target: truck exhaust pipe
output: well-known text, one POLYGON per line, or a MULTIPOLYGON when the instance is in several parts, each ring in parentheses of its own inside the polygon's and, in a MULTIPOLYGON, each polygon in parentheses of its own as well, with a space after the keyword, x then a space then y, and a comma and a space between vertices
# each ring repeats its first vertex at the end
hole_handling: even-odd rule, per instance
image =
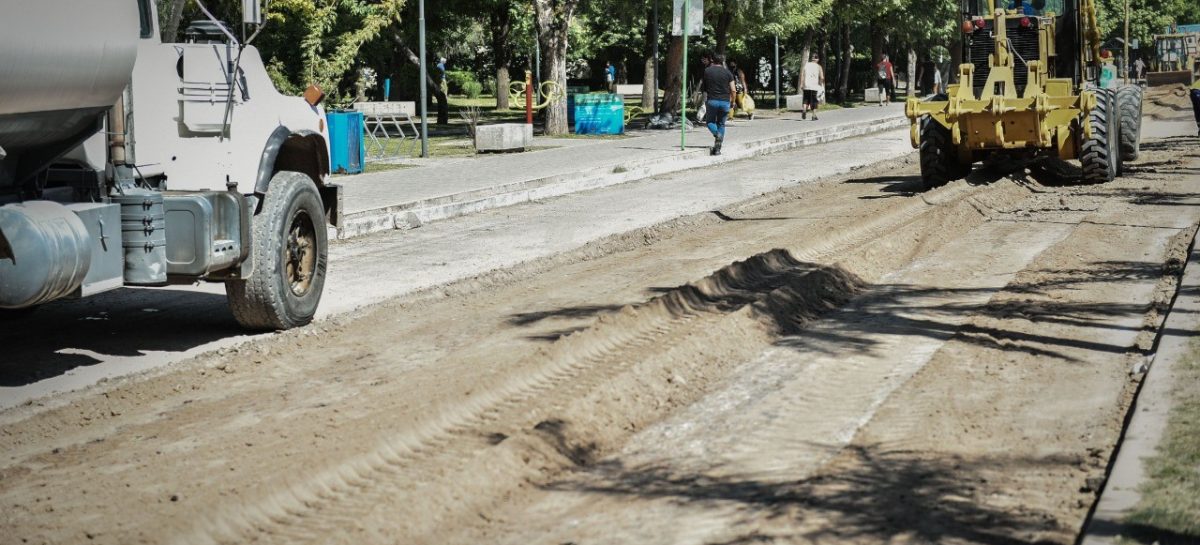
POLYGON ((110 161, 114 166, 126 166, 127 158, 126 150, 127 136, 125 117, 125 98, 123 93, 110 110, 107 117, 110 161))

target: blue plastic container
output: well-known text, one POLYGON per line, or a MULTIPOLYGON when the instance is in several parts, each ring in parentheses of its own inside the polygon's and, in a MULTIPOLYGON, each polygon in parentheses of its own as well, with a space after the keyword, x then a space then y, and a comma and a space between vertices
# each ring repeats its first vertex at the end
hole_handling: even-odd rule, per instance
POLYGON ((624 134, 624 101, 622 96, 615 94, 575 94, 568 96, 568 122, 573 125, 576 134, 624 134))
POLYGON ((330 168, 332 173, 347 174, 357 174, 363 171, 365 160, 365 143, 363 138, 364 122, 362 112, 342 111, 335 111, 326 113, 330 139, 330 168))

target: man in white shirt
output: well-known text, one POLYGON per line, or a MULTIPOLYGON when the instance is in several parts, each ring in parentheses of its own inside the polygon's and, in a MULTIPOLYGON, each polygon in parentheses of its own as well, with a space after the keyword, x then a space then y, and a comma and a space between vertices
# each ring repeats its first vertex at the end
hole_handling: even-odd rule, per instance
POLYGON ((804 108, 802 111, 802 119, 807 117, 808 110, 812 111, 813 120, 817 120, 817 110, 819 106, 819 98, 820 92, 824 89, 825 79, 823 69, 819 63, 819 59, 817 55, 812 55, 810 61, 804 65, 802 76, 802 81, 804 108))

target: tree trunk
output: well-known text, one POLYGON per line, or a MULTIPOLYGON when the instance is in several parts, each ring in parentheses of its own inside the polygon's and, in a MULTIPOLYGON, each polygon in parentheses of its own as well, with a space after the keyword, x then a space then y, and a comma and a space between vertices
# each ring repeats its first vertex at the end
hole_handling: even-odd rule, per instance
POLYGON ((566 87, 566 63, 569 27, 574 10, 580 0, 535 0, 534 5, 542 51, 543 77, 558 83, 563 92, 550 104, 544 110, 545 127, 543 132, 548 135, 562 135, 568 133, 568 123, 565 91, 566 87))
POLYGON ((669 112, 674 113, 680 111, 681 107, 682 75, 683 41, 681 36, 672 36, 665 61, 666 66, 665 75, 665 88, 664 95, 660 104, 659 112, 669 112))
POLYGON ((657 93, 655 82, 654 50, 656 33, 654 27, 653 0, 646 10, 646 24, 644 32, 643 57, 645 58, 643 83, 642 104, 642 110, 649 112, 654 110, 657 93))
POLYGON ((737 0, 721 0, 716 22, 714 28, 715 42, 715 53, 723 58, 726 53, 729 41, 729 33, 734 21, 735 13, 735 4, 737 0))
POLYGON ((187 0, 169 0, 169 14, 166 24, 161 30, 161 38, 164 43, 174 43, 178 41, 178 31, 182 15, 187 0))
POLYGON ((885 35, 880 29, 880 25, 873 23, 871 25, 871 39, 872 67, 882 61, 882 56, 884 55, 885 35))
MULTIPOLYGON (((439 126, 449 124, 448 105, 447 97, 443 89, 434 79, 431 71, 426 70, 426 86, 437 103, 437 118, 436 122, 439 126)), ((422 59, 405 44, 399 34, 393 34, 392 39, 401 49, 404 55, 410 63, 420 68, 422 59)))
POLYGON ((908 62, 907 73, 907 96, 912 97, 916 96, 916 86, 917 80, 916 75, 917 61, 917 50, 911 45, 909 45, 907 58, 908 62))
POLYGON ((509 99, 511 83, 508 66, 499 66, 496 71, 496 98, 497 110, 502 111, 510 108, 509 99))
POLYGON ((852 42, 851 29, 849 23, 844 23, 842 30, 843 57, 842 61, 838 95, 843 102, 847 99, 849 90, 849 81, 851 69, 851 64, 854 47, 852 42))
MULTIPOLYGON (((803 39, 803 45, 799 67, 797 71, 797 84, 796 88, 798 94, 802 94, 803 83, 804 67, 810 59, 813 53, 815 31, 812 29, 807 30, 803 39)), ((825 59, 821 57, 821 62, 828 66, 825 59)))
POLYGON ((509 106, 509 94, 510 78, 508 68, 511 58, 509 43, 512 25, 511 15, 508 1, 498 2, 491 14, 493 60, 496 72, 496 104, 497 110, 507 110, 509 106))
POLYGON ((657 90, 655 86, 654 71, 654 61, 652 57, 645 60, 645 74, 643 80, 642 107, 644 111, 653 111, 657 94, 657 90))
POLYGON ((955 32, 955 37, 952 41, 950 48, 951 55, 950 62, 951 65, 946 83, 951 84, 958 83, 959 73, 959 66, 963 63, 962 44, 962 34, 959 32, 955 32))

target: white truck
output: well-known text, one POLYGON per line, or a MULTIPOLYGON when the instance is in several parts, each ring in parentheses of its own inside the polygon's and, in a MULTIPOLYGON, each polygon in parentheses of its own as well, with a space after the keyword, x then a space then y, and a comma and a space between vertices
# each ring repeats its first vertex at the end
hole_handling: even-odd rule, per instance
POLYGON ((244 43, 245 32, 262 28, 258 0, 244 0, 242 25, 226 25, 209 16, 187 27, 185 43, 161 43, 154 0, 0 0, 0 313, 9 315, 61 298, 88 296, 123 286, 159 286, 205 282, 224 282, 236 321, 250 329, 286 329, 309 323, 317 310, 326 274, 328 225, 335 222, 341 188, 329 182, 329 140, 319 90, 311 87, 304 97, 283 96, 273 87, 257 49, 244 43))

